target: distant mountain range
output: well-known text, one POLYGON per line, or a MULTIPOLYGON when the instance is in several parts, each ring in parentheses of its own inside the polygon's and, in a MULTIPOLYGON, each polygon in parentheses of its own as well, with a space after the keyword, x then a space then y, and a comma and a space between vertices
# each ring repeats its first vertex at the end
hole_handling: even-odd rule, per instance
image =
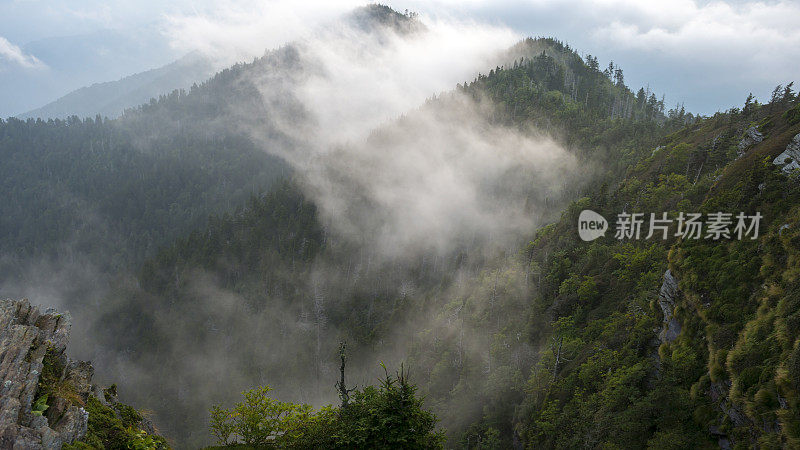
POLYGON ((32 118, 62 118, 73 115, 81 117, 93 117, 97 115, 112 118, 118 117, 125 109, 147 102, 152 98, 182 88, 186 88, 197 82, 207 79, 214 71, 214 67, 209 59, 197 53, 191 53, 178 60, 158 68, 131 75, 118 80, 94 84, 76 90, 41 107, 16 116, 21 119, 32 118))
POLYGON ((5 118, 22 114, 51 102, 75 90, 100 81, 119 80, 127 76, 166 65, 184 57, 185 53, 173 49, 161 35, 159 29, 153 25, 132 29, 100 30, 93 32, 48 37, 20 45, 21 50, 28 55, 34 55, 43 65, 33 68, 5 64, 0 73, 0 117, 5 118))

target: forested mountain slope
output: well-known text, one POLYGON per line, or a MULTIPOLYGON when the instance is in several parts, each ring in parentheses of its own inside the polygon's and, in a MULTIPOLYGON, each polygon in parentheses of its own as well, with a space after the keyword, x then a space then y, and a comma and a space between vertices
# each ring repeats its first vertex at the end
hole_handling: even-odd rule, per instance
MULTIPOLYGON (((134 403, 154 409, 166 432, 182 442, 204 442, 208 435, 203 426, 209 404, 228 402, 245 388, 268 383, 280 398, 308 402, 328 402, 336 398, 332 383, 338 341, 347 340, 353 350, 350 365, 354 381, 371 384, 379 359, 395 365, 408 356, 413 362, 411 375, 435 406, 455 446, 473 422, 480 422, 482 405, 471 398, 484 388, 467 389, 459 380, 495 380, 482 375, 485 362, 481 360, 502 328, 468 328, 459 348, 451 348, 453 325, 462 322, 473 300, 483 314, 491 314, 490 323, 527 331, 532 278, 520 266, 507 273, 505 266, 526 241, 523 235, 500 247, 490 240, 467 238, 445 252, 427 249, 408 257, 385 258, 369 238, 357 239, 338 233, 307 196, 310 181, 299 177, 261 198, 255 198, 241 211, 212 220, 206 229, 191 234, 147 261, 136 279, 119 282, 104 304, 94 334, 113 337, 112 344, 122 356, 113 361, 119 379, 131 371, 124 392, 137 392, 134 403), (497 306, 487 307, 487 293, 497 297, 497 306), (433 337, 434 345, 422 344, 433 337), (422 348, 437 352, 430 356, 422 348)), ((666 135, 689 119, 676 111, 665 117, 659 104, 635 94, 581 59, 570 48, 550 39, 529 39, 513 49, 520 57, 453 91, 436 97, 419 109, 374 131, 366 145, 375 154, 416 145, 415 133, 426 127, 418 118, 441 120, 471 101, 482 120, 513 133, 547 133, 584 164, 605 162, 611 178, 648 153, 666 135)), ((542 174, 535 171, 489 180, 494 199, 521 196, 520 209, 552 221, 566 201, 601 184, 599 174, 591 171, 561 180, 553 187, 542 189, 542 174)), ((535 364, 536 342, 520 334, 514 339, 527 349, 517 357, 518 373, 504 366, 502 372, 524 381, 535 364)), ((500 390, 486 402, 501 405, 503 443, 511 441, 513 406, 500 390)), ((365 223, 379 223, 380 217, 366 215, 365 223)))
MULTIPOLYGON (((282 396, 304 401, 330 398, 335 342, 347 339, 356 349, 353 364, 357 379, 368 379, 374 360, 406 360, 420 389, 448 432, 448 446, 504 448, 515 444, 562 448, 593 446, 693 448, 728 444, 769 446, 794 445, 797 412, 794 361, 798 341, 792 326, 797 244, 793 233, 799 188, 791 160, 800 128, 797 99, 789 88, 766 106, 754 103, 679 127, 684 120, 677 111, 661 125, 651 120, 610 119, 598 122, 607 132, 586 132, 586 137, 609 136, 608 140, 585 141, 580 148, 616 155, 607 176, 590 183, 590 195, 568 206, 560 220, 538 232, 519 254, 485 253, 469 247, 441 260, 434 253, 413 263, 371 264, 369 250, 350 246, 313 225, 314 211, 291 185, 178 245, 146 264, 139 280, 144 292, 128 291, 128 298, 149 298, 150 307, 169 301, 168 317, 186 317, 182 305, 194 304, 191 322, 227 336, 229 348, 250 349, 242 360, 228 354, 223 367, 240 366, 238 383, 271 383, 282 396), (667 239, 618 240, 611 231, 593 243, 577 239, 577 214, 588 207, 612 221, 621 212, 708 214, 719 211, 763 215, 758 239, 680 239, 671 230, 667 239), (280 224, 295 223, 291 239, 271 239, 263 231, 281 229, 280 224), (275 334, 270 349, 246 344, 268 330, 275 334), (233 311, 210 310, 209 296, 224 297, 233 311), (254 318, 246 333, 234 331, 241 324, 241 307, 254 318), (273 347, 292 354, 293 367, 274 357, 273 347)), ((461 90, 505 103, 495 121, 541 121, 570 131, 572 124, 563 109, 591 110, 554 90, 532 92, 526 104, 510 95, 512 82, 504 86, 498 80, 524 81, 535 62, 492 71, 461 90), (523 103, 529 106, 525 114, 513 117, 523 103)), ((139 348, 136 364, 156 364, 153 354, 170 355, 166 372, 181 372, 186 365, 155 336, 149 344, 134 334, 129 342, 139 348)), ((204 340, 197 347, 215 362, 220 349, 204 340)), ((163 384, 162 399, 188 388, 182 383, 174 387, 163 384)), ((207 397, 197 390, 197 408, 210 398, 225 402, 222 391, 207 397)), ((202 385, 202 374, 194 373, 190 385, 202 385)), ((170 400, 157 409, 172 411, 170 400)))
MULTIPOLYGON (((209 215, 229 211, 244 203, 250 195, 265 191, 277 177, 288 177, 288 167, 265 146, 292 146, 293 140, 279 129, 277 122, 290 122, 300 129, 309 116, 295 98, 293 78, 303 77, 311 62, 302 60, 292 45, 270 52, 248 64, 238 64, 187 90, 177 90, 130 109, 119 119, 68 117, 64 119, 0 119, 0 155, 5 163, 0 168, 4 201, 0 205, 0 251, 3 257, 3 277, 23 266, 21 260, 49 258, 68 263, 84 255, 103 271, 110 272, 137 266, 160 246, 205 224, 209 215), (254 138, 252 129, 259 129, 258 139, 254 138), (267 99, 260 88, 270 91, 267 99)), ((362 27, 390 25, 411 32, 414 28, 405 24, 412 19, 384 7, 373 7, 355 13, 348 19, 362 27)))
MULTIPOLYGON (((785 151, 796 147, 800 130, 800 108, 790 88, 766 105, 752 103, 699 121, 661 140, 658 146, 630 167, 624 179, 571 204, 558 222, 539 231, 526 251, 524 268, 535 281, 527 323, 515 330, 537 343, 536 362, 507 392, 520 406, 504 418, 487 409, 472 439, 491 439, 491 430, 512 416, 516 438, 547 447, 568 448, 586 446, 685 448, 725 446, 773 448, 797 446, 797 329, 795 322, 797 296, 797 222, 800 194, 797 173, 787 166, 785 151), (671 226, 667 240, 659 232, 647 241, 645 227, 639 240, 614 238, 614 220, 621 212, 666 213, 675 220, 679 213, 702 213, 704 218, 717 212, 763 216, 757 240, 752 233, 738 240, 735 217, 730 226, 731 238, 712 239, 705 227, 699 239, 676 236, 677 222, 671 226), (599 212, 612 222, 606 236, 589 243, 577 238, 578 212, 587 208, 599 212)), ((503 329, 496 344, 507 343, 514 329, 503 329)))
MULTIPOLYGON (((0 244, 9 273, 22 259, 90 255, 115 279, 102 299, 81 302, 81 313, 96 320, 82 332, 102 376, 118 382, 127 402, 154 411, 154 420, 177 447, 209 443, 208 411, 212 404, 231 404, 242 390, 269 384, 279 399, 319 404, 335 401, 339 342, 348 341, 350 385, 374 384, 380 361, 393 368, 403 362, 447 434, 447 447, 488 448, 533 447, 692 448, 724 445, 774 447, 798 445, 797 283, 800 110, 792 88, 778 89, 768 105, 752 102, 709 118, 696 118, 677 107, 668 112, 653 93, 626 87, 622 70, 612 64, 601 72, 597 60, 553 39, 526 39, 503 54, 495 68, 369 131, 365 140, 318 142, 323 128, 297 89, 324 70, 302 44, 287 45, 249 63, 235 65, 203 83, 129 110, 117 120, 5 121, 0 123, 1 185, 9 200, 0 204, 0 244), (675 235, 678 214, 719 212, 751 216, 761 214, 759 237, 688 238, 675 235), (588 243, 578 237, 578 216, 589 208, 610 221, 606 235, 588 243), (645 220, 639 239, 615 237, 616 218, 620 213, 642 213, 645 220), (673 219, 668 235, 646 237, 649 213, 673 219)), ((375 4, 353 15, 356 24, 380 42, 386 27, 402 35, 424 32, 413 17, 375 4)))
POLYGON ((159 246, 206 223, 208 215, 228 209, 268 186, 285 169, 278 160, 267 156, 248 139, 230 134, 212 138, 192 135, 162 136, 144 150, 136 144, 137 135, 123 122, 72 118, 67 120, 23 122, 13 118, 0 123, 0 150, 4 163, 0 169, 4 199, 0 206, 0 248, 4 256, 16 259, 47 256, 68 258, 72 254, 89 254, 100 265, 116 270, 135 265, 159 246))

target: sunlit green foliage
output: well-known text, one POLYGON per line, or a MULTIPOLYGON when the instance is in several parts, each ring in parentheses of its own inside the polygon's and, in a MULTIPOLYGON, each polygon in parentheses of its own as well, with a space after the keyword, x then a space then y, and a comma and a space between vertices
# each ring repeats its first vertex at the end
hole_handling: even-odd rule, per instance
POLYGON ((391 449, 395 448, 426 449, 442 448, 444 435, 435 429, 437 420, 435 416, 422 408, 422 400, 415 395, 416 387, 409 382, 406 374, 401 372, 395 377, 387 374, 378 387, 370 386, 354 391, 347 405, 336 408, 330 406, 315 410, 306 405, 276 401, 267 395, 272 390, 266 386, 243 392, 244 399, 231 409, 215 406, 211 412, 211 431, 221 445, 236 448, 236 440, 252 447, 354 449, 391 449))
POLYGON ((91 395, 86 403, 85 408, 89 416, 87 433, 83 439, 63 446, 63 449, 79 450, 88 449, 116 449, 157 450, 170 448, 166 441, 163 437, 151 434, 141 429, 139 423, 142 419, 140 414, 128 406, 120 403, 113 403, 106 405, 91 395))

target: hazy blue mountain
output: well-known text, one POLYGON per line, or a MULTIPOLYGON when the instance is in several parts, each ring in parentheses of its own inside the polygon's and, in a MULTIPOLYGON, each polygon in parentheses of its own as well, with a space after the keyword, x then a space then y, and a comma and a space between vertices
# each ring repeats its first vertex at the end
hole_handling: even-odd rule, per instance
POLYGON ((151 98, 168 93, 175 89, 190 87, 194 83, 205 79, 212 74, 214 69, 210 60, 193 52, 176 61, 161 67, 125 77, 116 81, 97 83, 76 90, 39 108, 18 115, 19 118, 61 118, 72 115, 83 117, 99 115, 113 118, 120 115, 126 109, 146 102, 151 98))
POLYGON ((118 80, 129 75, 164 66, 181 58, 185 54, 172 48, 161 38, 159 29, 152 27, 144 27, 133 30, 101 30, 89 33, 77 32, 73 35, 58 35, 25 43, 21 47, 25 53, 36 57, 42 64, 36 67, 22 67, 18 65, 4 66, 0 73, 0 118, 24 113, 53 101, 79 88, 103 81, 118 80))

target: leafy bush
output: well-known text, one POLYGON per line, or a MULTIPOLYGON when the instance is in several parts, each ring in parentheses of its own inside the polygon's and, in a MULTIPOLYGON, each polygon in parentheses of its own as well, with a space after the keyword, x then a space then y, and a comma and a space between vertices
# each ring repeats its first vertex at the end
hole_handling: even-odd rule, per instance
POLYGON ((272 390, 268 385, 243 392, 244 400, 236 404, 231 411, 218 406, 213 407, 211 421, 212 434, 224 445, 228 445, 228 439, 233 435, 238 436, 245 444, 253 446, 262 446, 283 435, 293 422, 293 417, 309 408, 308 406, 276 401, 267 395, 272 390))
POLYGON ((338 407, 326 406, 315 412, 310 405, 281 402, 267 397, 272 388, 261 387, 243 392, 244 400, 235 404, 231 410, 215 405, 211 411, 210 430, 220 445, 230 448, 236 448, 240 441, 248 446, 292 448, 415 448, 420 449, 441 448, 444 441, 444 433, 435 430, 437 420, 435 415, 422 408, 423 399, 416 397, 416 386, 410 383, 406 374, 402 371, 395 376, 386 375, 379 387, 369 386, 353 392, 347 406, 338 407))
POLYGON ((113 403, 107 406, 91 395, 86 403, 85 408, 89 415, 87 433, 82 440, 62 446, 62 450, 105 449, 169 449, 169 445, 161 436, 151 435, 138 427, 138 422, 142 420, 141 415, 130 407, 120 403, 113 403))

